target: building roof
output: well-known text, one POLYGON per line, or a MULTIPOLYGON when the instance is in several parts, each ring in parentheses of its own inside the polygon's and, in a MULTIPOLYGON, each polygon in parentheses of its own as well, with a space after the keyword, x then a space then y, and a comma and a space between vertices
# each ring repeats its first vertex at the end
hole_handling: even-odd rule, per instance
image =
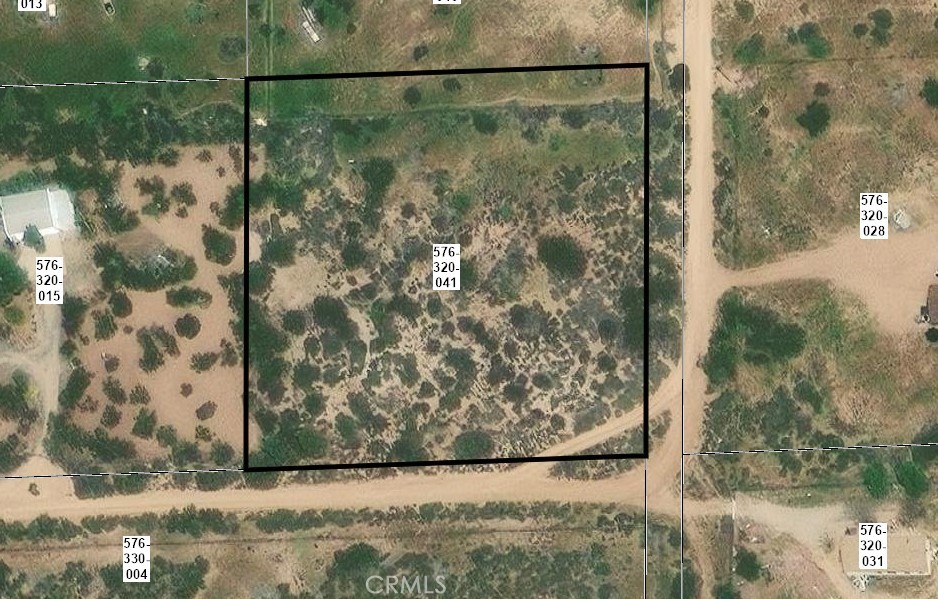
POLYGON ((887 534, 887 568, 883 570, 862 570, 859 566, 859 539, 857 535, 844 536, 841 541, 840 552, 843 570, 847 574, 886 575, 929 575, 931 571, 931 548, 929 539, 924 534, 908 532, 887 534))
POLYGON ((938 321, 938 284, 933 284, 928 289, 926 307, 929 317, 932 322, 938 321))
POLYGON ((4 231, 9 238, 21 239, 27 225, 35 225, 43 235, 53 234, 74 229, 74 209, 68 191, 48 188, 40 190, 0 197, 0 217, 4 231))

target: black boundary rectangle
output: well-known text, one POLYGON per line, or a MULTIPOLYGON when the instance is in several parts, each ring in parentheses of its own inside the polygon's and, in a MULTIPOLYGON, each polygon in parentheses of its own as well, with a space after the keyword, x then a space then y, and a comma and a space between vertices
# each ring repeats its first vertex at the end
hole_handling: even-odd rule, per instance
POLYGON ((589 461, 620 459, 648 459, 650 446, 649 432, 650 370, 649 330, 650 230, 649 214, 650 208, 650 62, 608 63, 585 65, 570 65, 398 71, 248 76, 244 79, 244 206, 245 214, 244 237, 244 299, 245 323, 243 353, 244 368, 243 413, 243 472, 274 472, 428 467, 546 462, 589 461), (254 82, 334 79, 349 79, 534 72, 547 72, 613 69, 641 69, 644 75, 643 98, 643 146, 643 226, 644 232, 643 255, 644 334, 642 390, 643 412, 643 438, 642 451, 629 453, 514 457, 393 462, 329 463, 301 465, 249 466, 249 331, 248 320, 249 296, 247 284, 249 269, 249 234, 250 212, 249 188, 250 176, 250 85, 254 82))

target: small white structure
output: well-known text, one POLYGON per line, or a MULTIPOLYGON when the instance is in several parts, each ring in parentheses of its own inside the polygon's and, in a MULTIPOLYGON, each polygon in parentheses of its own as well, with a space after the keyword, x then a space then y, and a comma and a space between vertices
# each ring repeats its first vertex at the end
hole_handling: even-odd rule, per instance
POLYGON ((43 236, 54 235, 75 229, 75 215, 70 193, 61 189, 46 188, 46 189, 0 197, 0 222, 6 237, 21 243, 27 226, 34 225, 43 236))
POLYGON ((895 223, 899 230, 906 230, 910 228, 912 224, 912 220, 910 215, 902 209, 897 209, 893 216, 894 223, 895 223))
POLYGON ((303 15, 307 18, 302 23, 302 27, 306 33, 314 43, 318 43, 321 39, 321 38, 314 28, 316 21, 312 11, 306 5, 301 7, 303 15))

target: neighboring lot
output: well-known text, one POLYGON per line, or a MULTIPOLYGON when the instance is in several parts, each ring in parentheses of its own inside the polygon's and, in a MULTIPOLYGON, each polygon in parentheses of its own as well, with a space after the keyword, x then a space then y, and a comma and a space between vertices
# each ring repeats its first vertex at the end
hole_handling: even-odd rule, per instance
POLYGON ((722 0, 715 9, 716 91, 714 98, 717 235, 718 256, 725 265, 738 268, 776 260, 786 253, 826 245, 836 233, 859 227, 858 198, 862 192, 889 192, 891 209, 905 209, 917 227, 934 221, 936 211, 934 155, 938 149, 938 31, 934 26, 938 12, 928 3, 909 2, 891 3, 856 2, 848 0, 802 4, 722 0))
POLYGON ((0 524, 5 543, 0 558, 0 591, 6 597, 30 596, 44 588, 68 589, 83 597, 112 597, 120 590, 120 566, 114 557, 123 534, 152 535, 152 582, 145 586, 161 597, 219 597, 242 598, 268 596, 296 598, 312 594, 326 598, 370 596, 365 587, 391 576, 419 579, 430 591, 445 586, 446 596, 470 599, 496 597, 550 596, 580 598, 629 596, 642 585, 644 515, 631 508, 613 504, 501 503, 404 506, 391 510, 272 511, 239 514, 185 507, 160 516, 150 514, 119 517, 100 516, 83 518, 79 523, 45 517, 25 526, 0 524))
POLYGON ((575 4, 554 0, 525 0, 509 3, 492 0, 474 0, 458 6, 433 6, 428 2, 415 3, 408 0, 367 1, 363 0, 249 0, 250 74, 332 73, 449 68, 462 68, 642 61, 645 55, 644 1, 624 0, 583 0, 575 4), (309 7, 316 21, 314 28, 321 40, 314 43, 302 26, 306 19, 300 5, 309 7))
MULTIPOLYGON (((934 432, 928 433, 938 419, 938 352, 919 336, 892 334, 882 330, 857 298, 819 281, 789 281, 769 286, 733 290, 723 296, 709 350, 702 363, 716 398, 707 406, 703 451, 812 447, 938 441, 934 432)), ((780 461, 795 472, 808 465, 800 462, 810 454, 776 454, 780 461)), ((854 454, 842 453, 844 460, 854 454)))
MULTIPOLYGON (((189 87, 162 90, 145 86, 0 90, 0 100, 9 110, 1 120, 2 190, 26 190, 58 185, 73 193, 78 231, 48 237, 42 253, 65 258, 65 299, 62 306, 18 306, 23 297, 31 303, 32 286, 4 310, 5 321, 18 321, 0 347, 0 362, 19 366, 35 379, 45 437, 28 448, 28 457, 49 458, 67 473, 239 464, 242 422, 241 345, 243 202, 241 191, 243 121, 235 84, 193 84, 189 87)), ((34 251, 21 245, 14 250, 27 265, 34 251)), ((25 475, 46 468, 37 462, 24 466, 25 475)))
POLYGON ((101 1, 66 1, 57 2, 57 17, 51 20, 46 12, 17 12, 15 2, 3 2, 0 11, 0 83, 48 83, 226 77, 239 77, 245 74, 245 15, 243 3, 220 0, 175 0, 114 2, 115 14, 108 16, 101 1))
MULTIPOLYGON (((698 456, 687 460, 685 527, 689 559, 705 587, 719 598, 751 599, 765 597, 860 596, 849 575, 858 573, 857 528, 860 522, 885 522, 888 528, 888 568, 927 572, 926 553, 932 553, 938 528, 935 516, 936 496, 933 486, 936 453, 934 449, 878 449, 819 451, 798 454, 805 467, 793 471, 773 455, 698 456), (931 539, 931 550, 925 546, 926 539, 931 539), (840 464, 831 470, 830 463, 840 464)), ((877 599, 897 597, 918 598, 934 597, 938 589, 933 562, 931 575, 878 577, 870 570, 865 596, 877 599)))
MULTIPOLYGON (((263 151, 267 160, 252 171, 250 194, 252 244, 250 282, 251 413, 264 434, 252 440, 252 466, 531 455, 640 404, 642 400, 643 303, 643 126, 640 69, 440 77, 278 82, 252 85, 253 117, 267 120, 252 131, 252 153, 263 151), (462 291, 430 291, 431 244, 462 243, 462 291), (345 108, 342 98, 375 98, 376 104, 365 115, 357 104, 345 108), (272 110, 264 113, 259 99, 270 97, 272 110), (297 98, 312 99, 303 111, 297 98)), ((668 255, 654 254, 666 278, 676 276, 668 255)))

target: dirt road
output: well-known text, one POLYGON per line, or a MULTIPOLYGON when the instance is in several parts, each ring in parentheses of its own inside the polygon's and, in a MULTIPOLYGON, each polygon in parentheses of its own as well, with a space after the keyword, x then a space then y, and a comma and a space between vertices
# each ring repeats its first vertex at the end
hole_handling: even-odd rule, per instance
POLYGON ((787 280, 815 278, 831 281, 835 286, 856 294, 867 306, 883 330, 893 333, 913 332, 918 328, 915 322, 920 306, 925 303, 926 284, 933 282, 935 269, 938 265, 938 224, 910 232, 892 231, 888 240, 877 241, 861 240, 856 230, 850 230, 837 237, 830 246, 819 250, 795 254, 779 262, 748 270, 730 273, 727 282, 731 285, 761 285, 787 280))

